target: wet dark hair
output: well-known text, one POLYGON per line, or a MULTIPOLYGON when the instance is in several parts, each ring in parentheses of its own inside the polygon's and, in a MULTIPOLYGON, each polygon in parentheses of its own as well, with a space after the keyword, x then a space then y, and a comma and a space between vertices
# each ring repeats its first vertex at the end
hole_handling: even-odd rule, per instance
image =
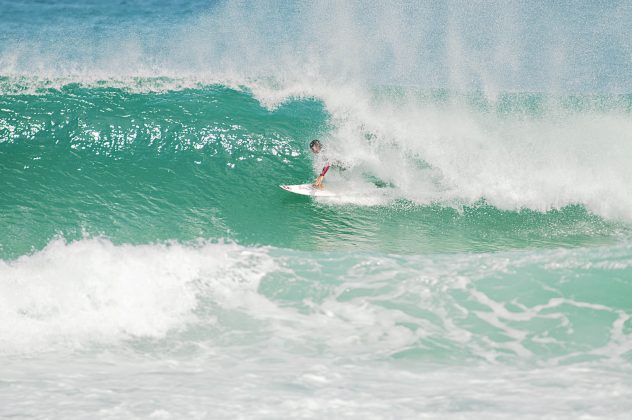
POLYGON ((319 140, 317 139, 315 139, 311 141, 309 145, 310 149, 311 149, 316 145, 318 145, 322 147, 322 146, 319 140))

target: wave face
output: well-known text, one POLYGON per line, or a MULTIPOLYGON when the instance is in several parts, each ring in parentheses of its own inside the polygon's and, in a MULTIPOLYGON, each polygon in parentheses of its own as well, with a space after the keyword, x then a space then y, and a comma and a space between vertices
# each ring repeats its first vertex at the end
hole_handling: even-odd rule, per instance
POLYGON ((0 2, 0 248, 0 417, 128 418, 341 417, 359 418, 428 417, 453 418, 627 418, 632 408, 632 299, 632 108, 629 28, 632 8, 626 4, 505 4, 334 2, 259 3, 139 0, 128 2, 0 2), (325 181, 336 197, 317 199, 289 194, 277 185, 312 181, 326 160, 335 162, 325 181), (307 144, 316 137, 324 143, 323 156, 312 156, 307 144))
POLYGON ((5 112, 0 121, 4 196, 0 199, 6 211, 2 216, 3 255, 15 257, 60 235, 72 240, 88 235, 104 235, 120 243, 140 243, 169 239, 224 238, 250 245, 259 244, 301 249, 360 249, 402 253, 506 249, 527 246, 578 245, 629 236, 632 204, 628 186, 632 181, 629 118, 627 96, 549 98, 542 95, 506 94, 496 102, 433 91, 428 93, 403 89, 375 88, 369 98, 344 96, 350 92, 281 91, 262 87, 235 89, 219 85, 174 91, 137 93, 120 88, 69 86, 35 95, 3 95, 0 104, 5 112), (332 170, 327 183, 340 195, 321 202, 287 195, 277 184, 310 182, 318 169, 306 145, 313 137, 323 138, 330 159, 341 161, 346 170, 332 170))

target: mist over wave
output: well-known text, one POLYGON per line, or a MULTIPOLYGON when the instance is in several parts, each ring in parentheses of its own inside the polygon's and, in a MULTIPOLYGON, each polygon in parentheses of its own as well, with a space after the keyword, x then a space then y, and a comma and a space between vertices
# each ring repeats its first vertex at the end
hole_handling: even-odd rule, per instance
POLYGON ((628 2, 297 1, 271 2, 184 0, 78 1, 0 0, 0 409, 0 417, 71 418, 527 418, 629 418, 631 407, 632 267, 632 95, 632 4, 628 2), (319 199, 288 194, 278 184, 311 182, 327 160, 335 163, 324 182, 335 198, 319 199), (325 144, 322 155, 313 156, 307 146, 316 137, 325 144))
POLYGON ((325 106, 332 116, 333 128, 327 137, 334 157, 392 184, 400 197, 420 203, 471 204, 483 199, 500 209, 517 210, 524 208, 540 211, 562 208, 571 204, 581 204, 591 211, 605 218, 631 220, 632 201, 628 187, 632 181, 632 173, 627 163, 632 157, 632 124, 627 106, 617 102, 629 103, 629 97, 607 97, 596 100, 615 103, 604 108, 591 104, 595 99, 590 97, 558 98, 534 94, 517 95, 503 94, 493 102, 477 96, 437 98, 393 93, 362 96, 336 91, 322 93, 325 106))
MULTIPOLYGON (((308 98, 320 100, 330 116, 329 129, 320 130, 333 157, 352 166, 346 183, 376 196, 372 186, 361 180, 364 173, 395 187, 383 199, 371 200, 362 197, 348 202, 381 203, 400 198, 423 204, 471 205, 482 199, 499 209, 548 211, 577 203, 605 218, 630 221, 632 204, 628 190, 632 177, 628 162, 631 157, 630 97, 610 94, 630 86, 630 41, 615 23, 631 20, 632 8, 626 4, 570 6, 566 5, 516 4, 512 5, 444 3, 320 2, 300 2, 285 6, 264 2, 246 7, 238 0, 207 5, 193 1, 170 19, 160 19, 160 7, 153 13, 141 15, 142 3, 132 3, 120 26, 111 21, 78 20, 74 26, 34 25, 20 9, 7 9, 24 26, 8 25, 0 42, 0 84, 3 94, 41 93, 77 82, 92 87, 117 87, 138 92, 200 89, 216 84, 250 92, 271 111, 280 103, 308 98), (581 92, 574 107, 569 92, 581 92), (435 88, 447 89, 445 94, 432 97, 435 88), (516 91, 540 93, 511 94, 516 91), (586 93, 603 92, 600 97, 586 93)), ((86 3, 85 10, 101 10, 99 4, 86 3)), ((63 15, 63 7, 50 6, 53 14, 63 15)), ((10 121, 4 124, 5 133, 12 130, 10 121)))
POLYGON ((161 76, 199 80, 271 78, 280 82, 320 81, 340 86, 348 83, 413 84, 428 88, 448 88, 459 91, 481 90, 492 96, 501 91, 588 92, 601 91, 627 93, 632 71, 629 56, 632 46, 623 28, 632 21, 632 8, 628 3, 568 4, 487 2, 472 4, 457 2, 400 2, 393 4, 378 2, 295 2, 283 5, 276 2, 259 2, 255 5, 239 1, 211 2, 189 1, 165 20, 167 7, 159 2, 149 8, 141 1, 122 6, 129 9, 115 17, 108 14, 108 7, 94 1, 80 5, 81 14, 67 14, 65 4, 50 5, 48 12, 57 18, 48 22, 34 21, 29 14, 30 9, 7 5, 8 24, 0 33, 0 75, 35 76, 50 79, 69 77, 79 81, 161 76))

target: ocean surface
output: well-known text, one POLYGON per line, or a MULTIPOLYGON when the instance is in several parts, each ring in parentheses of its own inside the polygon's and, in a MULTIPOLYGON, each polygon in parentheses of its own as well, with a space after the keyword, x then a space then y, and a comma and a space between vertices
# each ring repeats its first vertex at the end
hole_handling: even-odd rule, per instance
POLYGON ((239 2, 135 0, 125 1, 0 1, 0 418, 172 419, 247 418, 628 419, 632 410, 632 8, 628 2, 239 2), (277 186, 312 182, 326 160, 337 162, 324 181, 336 197, 319 199, 290 194, 277 186), (323 157, 312 155, 307 144, 317 137, 324 145, 323 157))

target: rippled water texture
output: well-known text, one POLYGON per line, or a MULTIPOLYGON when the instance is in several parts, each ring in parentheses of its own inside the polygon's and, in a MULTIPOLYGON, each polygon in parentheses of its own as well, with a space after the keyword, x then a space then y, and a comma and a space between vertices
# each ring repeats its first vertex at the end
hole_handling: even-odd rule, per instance
POLYGON ((292 4, 188 1, 173 4, 157 0, 122 2, 0 2, 0 417, 33 418, 570 418, 626 419, 632 411, 632 231, 632 112, 630 46, 631 8, 625 3, 528 4, 431 2, 296 2, 292 4), (277 186, 311 182, 327 161, 334 163, 324 181, 331 198, 292 195, 277 186), (323 153, 315 157, 307 147, 314 137, 323 141, 323 153))

